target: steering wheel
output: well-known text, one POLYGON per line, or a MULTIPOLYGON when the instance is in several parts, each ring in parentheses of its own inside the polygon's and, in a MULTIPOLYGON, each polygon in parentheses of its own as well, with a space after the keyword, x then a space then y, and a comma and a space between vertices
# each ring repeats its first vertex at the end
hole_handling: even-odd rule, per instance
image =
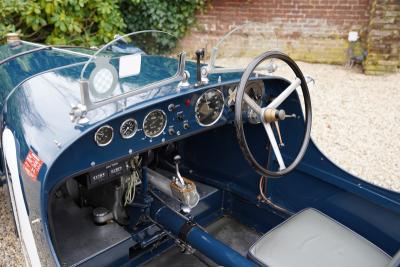
POLYGON ((262 176, 276 178, 289 173, 300 163, 307 149, 309 143, 310 137, 312 117, 311 101, 307 83, 300 69, 297 65, 290 57, 283 53, 276 51, 268 51, 255 58, 247 67, 242 76, 236 93, 235 106, 235 119, 236 133, 239 145, 246 159, 254 169, 257 172, 262 176), (277 109, 292 93, 299 85, 301 87, 304 99, 305 111, 305 129, 303 141, 297 155, 290 165, 286 166, 273 132, 271 124, 283 120, 287 117, 285 111, 277 109), (259 106, 245 91, 246 86, 253 72, 258 65, 264 61, 270 59, 280 59, 288 65, 294 73, 296 77, 287 88, 283 91, 265 107, 259 106), (244 102, 257 114, 267 134, 269 141, 279 166, 279 171, 272 171, 261 165, 255 158, 251 152, 247 143, 244 132, 242 112, 244 102))

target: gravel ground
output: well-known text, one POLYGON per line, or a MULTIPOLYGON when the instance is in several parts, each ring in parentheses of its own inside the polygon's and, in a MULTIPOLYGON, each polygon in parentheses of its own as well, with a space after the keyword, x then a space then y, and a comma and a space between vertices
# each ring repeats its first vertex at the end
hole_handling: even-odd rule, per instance
MULTIPOLYGON (((400 73, 384 76, 366 76, 357 68, 348 70, 340 66, 313 64, 298 62, 305 75, 311 75, 316 81, 315 86, 311 88, 311 93, 313 108, 313 120, 312 137, 323 152, 336 163, 346 170, 370 182, 400 192, 399 154, 400 150, 400 94, 399 90, 400 78, 400 73)), ((7 195, 4 190, 0 188, 0 266, 23 266, 24 262, 20 245, 13 231, 14 227, 9 206, 5 205, 7 195)))
POLYGON ((348 70, 340 66, 300 63, 300 67, 305 75, 311 75, 316 81, 315 85, 311 90, 313 109, 313 120, 312 137, 320 149, 335 163, 351 173, 371 183, 400 192, 399 154, 400 150, 400 93, 399 89, 400 79, 400 73, 384 76, 366 76, 357 68, 348 70))
POLYGON ((0 266, 2 267, 25 266, 25 262, 23 256, 21 247, 19 241, 16 236, 14 230, 14 223, 11 211, 11 207, 8 203, 8 199, 7 187, 2 187, 4 188, 0 188, 0 266))

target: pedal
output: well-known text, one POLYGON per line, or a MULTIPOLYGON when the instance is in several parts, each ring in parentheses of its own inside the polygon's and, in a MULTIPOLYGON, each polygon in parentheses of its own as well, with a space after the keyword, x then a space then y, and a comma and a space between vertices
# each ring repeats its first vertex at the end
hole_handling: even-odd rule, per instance
POLYGON ((104 224, 113 219, 114 217, 112 213, 107 209, 103 207, 98 207, 94 209, 92 213, 94 222, 97 224, 104 224))

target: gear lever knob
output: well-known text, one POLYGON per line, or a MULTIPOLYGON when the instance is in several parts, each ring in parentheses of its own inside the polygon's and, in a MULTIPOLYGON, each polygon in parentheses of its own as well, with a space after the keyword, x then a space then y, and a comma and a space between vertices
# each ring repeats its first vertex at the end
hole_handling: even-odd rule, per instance
POLYGON ((179 164, 181 160, 181 156, 180 155, 176 155, 173 159, 174 159, 175 164, 179 164))

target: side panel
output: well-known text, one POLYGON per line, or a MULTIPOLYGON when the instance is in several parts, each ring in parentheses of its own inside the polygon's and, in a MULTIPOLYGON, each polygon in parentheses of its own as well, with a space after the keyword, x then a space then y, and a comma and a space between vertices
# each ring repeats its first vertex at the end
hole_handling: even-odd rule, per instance
POLYGON ((23 246, 24 246, 24 250, 29 259, 31 266, 41 266, 38 253, 29 218, 25 203, 24 196, 22 192, 17 157, 17 150, 15 141, 14 137, 12 133, 9 129, 5 129, 2 136, 3 146, 5 158, 6 163, 10 172, 10 180, 12 183, 13 194, 15 203, 16 213, 16 221, 23 246))

